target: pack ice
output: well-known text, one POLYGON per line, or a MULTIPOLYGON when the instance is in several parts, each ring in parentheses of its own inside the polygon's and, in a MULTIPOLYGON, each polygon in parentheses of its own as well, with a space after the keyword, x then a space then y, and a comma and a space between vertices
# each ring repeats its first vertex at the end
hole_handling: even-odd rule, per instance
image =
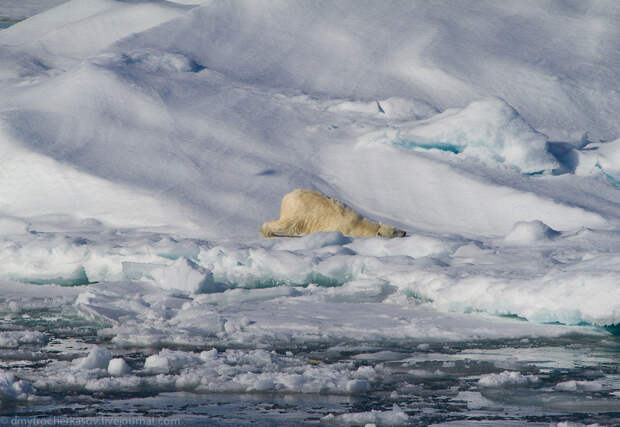
MULTIPOLYGON (((83 321, 94 322, 106 344, 86 345, 75 360, 55 360, 33 375, 0 372, 0 399, 25 400, 38 392, 112 392, 118 390, 316 393, 357 394, 379 388, 383 371, 369 372, 352 363, 316 364, 279 350, 312 344, 429 342, 612 334, 620 323, 620 102, 616 85, 620 79, 620 10, 614 2, 587 2, 587 8, 560 2, 461 2, 444 8, 428 2, 359 3, 355 1, 268 4, 252 1, 161 1, 71 0, 0 31, 0 310, 11 318, 53 306, 83 321), (365 216, 408 231, 402 239, 352 238, 333 231, 296 238, 261 239, 260 224, 278 216, 281 197, 294 188, 311 188, 343 201, 365 216), (118 350, 125 347, 155 349, 139 367, 118 350)), ((409 416, 396 405, 390 410, 326 416, 325 423, 407 423, 409 416)), ((33 327, 0 333, 1 348, 45 347, 52 336, 33 327)), ((531 377, 504 371, 483 376, 481 387, 536 383, 531 377)))

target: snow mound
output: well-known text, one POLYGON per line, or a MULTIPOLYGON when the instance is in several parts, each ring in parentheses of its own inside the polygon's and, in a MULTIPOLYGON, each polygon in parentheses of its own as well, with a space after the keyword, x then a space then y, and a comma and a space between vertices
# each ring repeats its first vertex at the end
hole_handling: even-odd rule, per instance
POLYGON ((593 392, 602 391, 604 387, 600 382, 594 381, 581 381, 571 380, 556 384, 554 388, 559 391, 582 392, 593 392))
POLYGON ((620 138, 614 141, 602 144, 598 144, 597 148, 598 162, 599 167, 606 173, 607 173, 620 182, 620 138))
POLYGON ((578 158, 578 163, 575 169, 575 174, 584 176, 601 173, 610 180, 613 184, 620 185, 620 138, 611 142, 599 143, 590 143, 580 150, 576 151, 578 158))
POLYGON ((358 255, 379 257, 384 256, 397 256, 401 255, 415 258, 419 258, 432 255, 437 255, 450 252, 458 243, 448 238, 442 240, 431 236, 419 235, 413 234, 404 238, 392 239, 358 239, 354 241, 348 246, 358 255))
POLYGON ((27 400, 32 399, 35 391, 31 383, 26 381, 17 379, 14 374, 0 369, 0 404, 4 401, 27 400))
POLYGON ((36 331, 9 331, 5 332, 0 332, 0 348, 17 348, 23 345, 31 345, 42 346, 46 345, 48 341, 48 337, 46 334, 36 331))
POLYGON ((4 370, 0 370, 0 406, 3 401, 30 400, 34 397, 35 389, 29 382, 17 379, 17 377, 11 373, 4 370))
POLYGON ((331 232, 318 232, 299 238, 292 238, 274 239, 273 244, 273 249, 292 251, 311 250, 323 248, 336 245, 343 245, 351 243, 353 239, 342 234, 341 232, 335 231, 331 232))
POLYGON ((561 233, 549 227, 549 226, 538 220, 532 221, 520 221, 516 223, 510 233, 504 239, 506 243, 518 245, 525 245, 552 240, 559 236, 561 233))
POLYGON ((73 361, 74 366, 80 369, 84 369, 88 370, 93 369, 107 369, 110 361, 112 358, 112 353, 104 347, 96 346, 90 350, 89 354, 85 357, 77 359, 73 361))
POLYGON ((451 108, 427 120, 397 128, 392 143, 400 147, 411 149, 436 149, 502 163, 515 167, 524 173, 536 173, 555 168, 560 165, 546 149, 547 137, 533 129, 519 114, 514 108, 500 98, 487 98, 471 103, 462 109, 451 108))
POLYGON ((371 425, 384 426, 395 426, 408 425, 410 421, 410 418, 396 403, 391 410, 382 411, 374 410, 366 412, 348 413, 335 416, 331 414, 321 418, 321 421, 328 424, 346 425, 357 426, 371 425))
POLYGON ((130 373, 131 369, 128 365, 123 358, 115 358, 110 360, 108 366, 107 370, 110 375, 117 377, 126 375, 130 373))
POLYGON ((172 5, 172 3, 154 2, 132 4, 132 2, 121 2, 110 0, 73 0, 17 24, 0 33, 0 44, 25 47, 40 52, 52 53, 57 56, 85 58, 91 56, 131 34, 142 31, 182 15, 184 9, 172 5))
POLYGON ((179 291, 190 294, 196 294, 216 291, 217 289, 213 279, 213 273, 189 259, 183 257, 176 260, 173 264, 164 267, 154 268, 150 273, 157 285, 162 288, 174 291, 179 291))
MULTIPOLYGON (((201 265, 207 266, 213 273, 215 281, 230 284, 236 287, 255 288, 268 287, 282 285, 302 285, 310 283, 332 284, 338 284, 342 283, 355 274, 357 267, 350 253, 337 245, 337 252, 345 252, 339 258, 341 262, 329 261, 330 257, 328 253, 321 256, 317 256, 300 251, 282 250, 271 250, 261 247, 233 244, 223 245, 200 251, 198 258, 201 265)), ((316 237, 312 237, 310 241, 316 241, 316 237)), ((304 245, 303 241, 298 244, 304 245)))
POLYGON ((521 386, 525 386, 538 383, 539 382, 539 378, 533 375, 524 375, 519 372, 513 371, 504 371, 498 374, 490 374, 484 375, 479 379, 478 384, 484 387, 502 387, 521 386))
POLYGON ((183 368, 202 364, 203 360, 200 355, 189 352, 168 350, 169 349, 163 349, 157 354, 149 356, 145 361, 144 370, 155 373, 168 373, 177 372, 183 368))

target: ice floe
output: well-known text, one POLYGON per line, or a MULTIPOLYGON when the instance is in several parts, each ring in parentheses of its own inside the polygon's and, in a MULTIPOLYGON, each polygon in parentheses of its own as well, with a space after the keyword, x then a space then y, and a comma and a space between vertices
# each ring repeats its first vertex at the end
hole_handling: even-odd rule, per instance
POLYGON ((378 410, 374 410, 367 412, 348 413, 335 416, 332 413, 320 419, 327 424, 367 426, 367 425, 390 426, 395 426, 408 425, 410 418, 398 405, 394 404, 391 410, 386 410, 382 411, 378 410))
POLYGON ((4 331, 0 333, 0 348, 17 348, 24 345, 44 346, 48 341, 48 337, 46 334, 36 331, 4 331))
POLYGON ((539 378, 533 375, 523 375, 519 372, 511 371, 504 371, 497 374, 488 374, 483 376, 479 379, 478 384, 484 387, 505 387, 535 384, 539 382, 539 378))
POLYGON ((4 370, 0 370, 0 404, 8 401, 9 402, 19 400, 28 400, 36 398, 34 389, 31 383, 17 378, 11 373, 4 370))
POLYGON ((128 365, 123 358, 115 358, 110 360, 107 369, 109 374, 112 376, 118 377, 126 375, 130 373, 131 369, 128 365))

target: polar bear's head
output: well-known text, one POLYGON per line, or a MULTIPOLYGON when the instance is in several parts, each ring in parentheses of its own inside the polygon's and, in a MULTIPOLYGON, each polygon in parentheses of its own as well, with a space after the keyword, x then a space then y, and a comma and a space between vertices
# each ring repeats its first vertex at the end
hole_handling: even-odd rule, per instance
POLYGON ((383 224, 379 224, 379 228, 377 232, 377 236, 387 238, 404 237, 406 236, 406 232, 395 228, 395 227, 383 224))

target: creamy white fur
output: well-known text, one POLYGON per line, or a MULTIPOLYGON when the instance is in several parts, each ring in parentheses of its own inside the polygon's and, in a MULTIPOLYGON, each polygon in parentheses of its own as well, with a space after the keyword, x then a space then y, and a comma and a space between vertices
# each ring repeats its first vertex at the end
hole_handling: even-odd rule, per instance
POLYGON ((313 190, 297 189, 283 196, 281 208, 280 219, 264 223, 261 230, 265 237, 273 237, 277 235, 297 235, 308 234, 319 231, 339 231, 346 235, 360 236, 365 237, 379 236, 391 238, 404 236, 406 233, 391 226, 376 223, 365 218, 343 203, 313 190))

